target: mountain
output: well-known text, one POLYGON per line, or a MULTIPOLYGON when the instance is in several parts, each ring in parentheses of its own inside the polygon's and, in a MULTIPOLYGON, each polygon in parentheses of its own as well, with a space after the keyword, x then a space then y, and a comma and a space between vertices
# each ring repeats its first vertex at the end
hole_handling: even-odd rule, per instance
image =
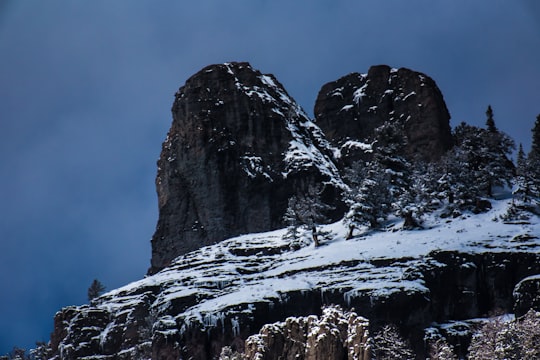
MULTIPOLYGON (((404 153, 384 153, 401 164, 422 165, 427 173, 453 145, 448 111, 436 83, 426 75, 410 70, 375 65, 365 74, 351 74, 321 87, 315 107, 315 119, 310 119, 274 76, 263 74, 246 63, 226 63, 206 67, 193 76, 177 91, 172 109, 173 121, 158 161, 157 188, 160 215, 152 242, 151 268, 145 278, 109 292, 84 305, 67 307, 56 313, 51 341, 40 349, 46 359, 215 359, 224 351, 244 351, 249 359, 278 359, 287 352, 287 359, 369 359, 369 332, 393 323, 410 342, 419 357, 425 355, 425 337, 444 336, 452 340, 463 355, 473 327, 466 320, 482 317, 495 309, 521 314, 540 303, 536 295, 540 270, 540 220, 534 215, 512 220, 507 215, 513 201, 507 190, 490 199, 481 198, 482 210, 475 214, 453 202, 450 210, 438 205, 451 201, 431 194, 420 226, 405 231, 404 219, 389 213, 379 228, 357 225, 353 234, 343 218, 348 208, 351 166, 361 172, 384 150, 380 144, 379 130, 394 124, 404 153), (294 242, 290 237, 290 225, 282 219, 293 197, 305 195, 315 185, 319 186, 320 201, 327 206, 326 220, 315 224, 296 224, 294 242)), ((390 168, 379 171, 398 178, 404 174, 390 168)), ((434 183, 446 185, 446 175, 434 178, 434 183)))
POLYGON ((540 223, 537 219, 526 225, 508 224, 494 220, 504 213, 510 200, 498 200, 488 213, 447 220, 434 215, 425 221, 426 230, 408 231, 398 230, 399 223, 394 224, 395 231, 365 231, 362 235, 350 240, 344 239, 347 230, 340 221, 325 227, 334 234, 331 240, 316 248, 312 245, 293 251, 283 237, 285 230, 240 236, 198 249, 175 259, 171 265, 156 274, 107 293, 87 305, 63 308, 55 317, 55 327, 51 340, 51 349, 56 359, 138 359, 142 358, 165 359, 181 358, 210 359, 218 355, 224 345, 243 351, 245 339, 258 332, 263 325, 292 317, 321 314, 321 306, 337 304, 349 309, 354 307, 358 314, 370 320, 373 327, 388 323, 397 324, 406 330, 419 352, 427 329, 437 328, 445 332, 453 322, 481 317, 498 308, 512 313, 514 301, 513 290, 521 279, 540 273, 540 223))
POLYGON ((236 235, 277 229, 284 226, 282 219, 289 197, 305 192, 310 184, 325 183, 324 198, 339 210, 334 219, 342 216, 343 208, 338 200, 345 187, 342 178, 344 166, 350 164, 358 153, 365 154, 373 141, 375 128, 387 122, 404 123, 408 155, 430 160, 436 159, 451 147, 450 117, 442 96, 434 81, 427 76, 407 69, 392 69, 386 66, 374 66, 365 75, 351 74, 322 87, 315 106, 316 120, 311 120, 273 75, 264 75, 246 63, 228 63, 208 66, 189 78, 176 94, 172 110, 173 122, 162 148, 156 182, 159 206, 159 217, 156 231, 152 239, 152 256, 150 273, 155 273, 170 263, 176 256, 236 235))

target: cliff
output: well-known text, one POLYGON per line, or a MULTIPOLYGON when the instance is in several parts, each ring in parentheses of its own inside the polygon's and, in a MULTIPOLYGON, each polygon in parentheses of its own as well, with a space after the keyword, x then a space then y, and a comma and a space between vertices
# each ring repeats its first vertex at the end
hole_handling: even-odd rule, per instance
POLYGON ((448 113, 442 95, 432 79, 412 70, 375 66, 365 74, 351 74, 321 87, 315 107, 315 120, 310 119, 273 75, 264 75, 244 62, 208 66, 186 81, 174 97, 173 122, 163 146, 158 165, 157 187, 160 218, 152 241, 152 266, 147 277, 98 297, 89 304, 64 308, 56 314, 53 333, 46 349, 51 359, 216 359, 223 351, 244 352, 251 358, 278 359, 281 355, 299 359, 370 358, 369 331, 394 323, 411 342, 419 357, 425 354, 424 338, 438 333, 452 338, 462 353, 466 345, 459 332, 450 332, 470 319, 481 317, 496 309, 521 313, 539 304, 540 244, 540 221, 536 215, 517 223, 502 221, 511 201, 508 196, 488 202, 484 213, 452 212, 452 219, 443 207, 435 207, 425 214, 422 229, 403 231, 403 219, 392 217, 379 230, 357 227, 356 236, 348 240, 349 228, 342 222, 346 168, 356 161, 373 157, 376 130, 387 123, 399 123, 406 152, 402 155, 412 162, 437 160, 452 146, 448 113), (299 229, 299 244, 291 244, 282 219, 290 196, 303 193, 313 184, 322 185, 322 201, 335 207, 326 224, 318 224, 321 237, 319 247, 310 242, 310 229, 299 229), (336 304, 346 310, 335 312, 336 304))
POLYGON ((331 147, 320 130, 288 94, 272 75, 263 75, 246 63, 231 63, 206 67, 189 79, 176 94, 172 110, 173 122, 163 146, 158 164, 157 187, 159 207, 159 218, 156 231, 152 239, 152 273, 171 263, 176 256, 239 234, 258 232, 281 227, 288 198, 310 183, 324 181, 338 188, 342 186, 340 175, 332 160, 331 147))
POLYGON ((354 308, 357 314, 370 320, 370 328, 375 329, 387 323, 397 324, 412 342, 417 353, 423 353, 425 331, 448 331, 444 324, 485 316, 494 309, 512 312, 514 304, 525 303, 518 289, 525 286, 519 281, 540 272, 540 227, 538 219, 525 226, 492 221, 505 211, 508 200, 499 200, 488 213, 448 221, 435 216, 426 220, 427 230, 371 232, 349 240, 344 240, 347 230, 340 222, 326 226, 325 230, 334 232, 333 238, 316 248, 311 245, 294 250, 283 237, 285 230, 241 236, 199 249, 179 257, 169 266, 156 274, 103 295, 88 305, 65 308, 56 315, 51 347, 55 359, 78 359, 90 356, 94 359, 136 359, 140 358, 169 359, 177 358, 210 359, 219 355, 222 347, 227 346, 239 351, 245 351, 244 341, 267 324, 284 321, 289 317, 320 315, 322 306, 336 304, 346 309, 354 308))
POLYGON ((372 67, 367 74, 351 74, 322 87, 315 106, 316 120, 311 120, 273 75, 264 75, 246 63, 228 63, 208 66, 187 80, 176 94, 172 110, 173 122, 162 148, 156 182, 159 207, 159 217, 152 243, 151 273, 158 271, 169 264, 176 256, 236 235, 277 229, 284 226, 282 219, 291 196, 305 191, 310 184, 322 182, 325 186, 323 197, 335 207, 334 221, 344 215, 340 197, 345 187, 341 179, 345 167, 366 154, 376 128, 387 122, 403 122, 409 157, 433 160, 441 156, 451 145, 450 117, 442 96, 434 81, 425 75, 405 69, 392 69, 386 66, 372 67))

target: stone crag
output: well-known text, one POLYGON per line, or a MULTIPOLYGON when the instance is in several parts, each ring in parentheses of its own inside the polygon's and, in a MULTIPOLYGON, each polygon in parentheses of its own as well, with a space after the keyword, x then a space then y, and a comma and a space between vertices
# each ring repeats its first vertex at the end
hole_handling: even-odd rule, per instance
POLYGON ((152 241, 151 273, 167 265, 176 256, 238 234, 258 232, 280 227, 288 198, 299 188, 316 179, 339 182, 339 175, 332 162, 324 136, 272 75, 263 75, 246 63, 231 63, 206 67, 186 81, 185 85, 177 92, 172 109, 173 123, 162 148, 156 181, 159 204, 159 220, 152 241))
POLYGON ((404 124, 408 155, 426 160, 436 159, 452 145, 448 111, 441 94, 433 80, 422 74, 406 69, 395 70, 385 66, 372 67, 366 75, 351 74, 322 87, 315 106, 316 120, 312 122, 273 75, 264 75, 246 63, 229 63, 206 67, 186 81, 176 94, 172 110, 173 122, 162 148, 156 182, 159 206, 159 217, 152 243, 151 274, 170 264, 176 256, 239 234, 258 232, 284 227, 282 219, 289 197, 306 189, 308 185, 317 182, 325 184, 323 197, 336 207, 335 218, 341 217, 340 195, 344 189, 341 174, 346 166, 366 153, 366 146, 351 145, 372 141, 374 130, 386 122, 398 121, 404 124))
MULTIPOLYGON (((316 101, 314 112, 316 121, 331 142, 342 147, 347 141, 356 140, 372 142, 375 129, 388 122, 398 122, 404 126, 407 145, 406 149, 408 157, 424 160, 436 160, 453 145, 449 123, 450 116, 441 93, 434 81, 427 75, 404 68, 393 69, 385 65, 372 66, 366 74, 352 73, 332 82, 326 84, 321 88, 316 101)), ((350 156, 355 160, 354 151, 350 156)))
POLYGON ((353 360, 371 360, 371 352, 372 340, 369 334, 369 321, 353 312, 344 312, 340 307, 332 306, 324 309, 320 317, 313 315, 306 317, 289 317, 285 321, 264 325, 259 333, 249 337, 246 341, 245 352, 246 360, 340 360, 346 359, 353 360))

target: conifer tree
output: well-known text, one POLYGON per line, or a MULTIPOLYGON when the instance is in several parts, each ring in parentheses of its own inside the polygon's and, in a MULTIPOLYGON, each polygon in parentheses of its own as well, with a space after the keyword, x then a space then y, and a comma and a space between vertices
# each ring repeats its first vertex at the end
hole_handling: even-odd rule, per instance
POLYGON ((525 159, 523 150, 521 149, 518 153, 518 162, 516 183, 517 187, 515 193, 518 199, 526 203, 528 210, 535 213, 539 212, 538 206, 540 205, 540 115, 538 115, 532 130, 532 143, 530 151, 525 159))
POLYGON ((366 168, 355 174, 356 178, 351 180, 351 190, 347 195, 346 201, 350 209, 345 216, 344 221, 349 228, 348 240, 352 237, 355 229, 362 226, 368 226, 371 228, 376 228, 380 226, 380 222, 386 218, 390 209, 391 203, 390 182, 390 175, 376 162, 366 163, 366 168))
POLYGON ((514 198, 519 201, 527 204, 530 200, 531 190, 530 190, 532 185, 530 177, 531 175, 528 168, 528 164, 527 159, 523 150, 522 144, 520 144, 517 156, 516 165, 516 171, 515 188, 513 192, 514 198))
POLYGON ((396 359, 405 360, 411 360, 415 359, 415 355, 407 341, 404 340, 400 335, 397 328, 391 325, 385 325, 374 335, 374 352, 376 360, 392 360, 396 359))
POLYGON ((458 360, 458 359, 452 346, 443 339, 439 339, 430 345, 430 351, 429 355, 430 355, 429 359, 432 360, 458 360))
POLYGON ((288 230, 286 235, 294 240, 298 239, 299 233, 299 228, 303 226, 310 230, 315 246, 320 246, 320 240, 318 227, 328 221, 326 213, 332 209, 329 205, 323 203, 320 197, 322 191, 320 187, 310 185, 306 193, 294 196, 289 200, 288 207, 284 216, 284 220, 288 225, 288 230))
MULTIPOLYGON (((466 156, 464 165, 466 166, 465 171, 469 171, 474 179, 474 183, 470 185, 475 187, 486 195, 491 197, 493 194, 493 187, 496 186, 510 185, 512 179, 514 174, 514 166, 508 158, 515 146, 513 140, 507 135, 497 129, 494 122, 490 121, 489 130, 479 128, 462 123, 456 127, 454 134, 458 147, 463 151, 466 156)), ((491 110, 491 121, 493 119, 491 110)))
POLYGON ((420 216, 420 212, 417 202, 417 196, 416 189, 413 185, 412 177, 413 177, 412 165, 405 156, 405 150, 407 143, 403 124, 395 122, 393 123, 386 123, 376 130, 376 134, 375 153, 373 161, 388 174, 392 208, 397 216, 401 217, 405 220, 404 227, 409 228, 417 227, 418 223, 414 218, 420 216))
POLYGON ((488 107, 486 111, 487 120, 486 121, 486 127, 488 131, 488 132, 493 133, 498 131, 496 127, 495 122, 493 116, 493 111, 491 105, 488 105, 488 107))
POLYGON ((540 158, 540 114, 536 116, 536 120, 534 126, 532 130, 532 144, 530 152, 528 157, 535 160, 539 158, 540 158))
POLYGON ((540 113, 536 118, 534 126, 532 130, 532 142, 531 149, 528 155, 527 160, 527 167, 526 165, 527 176, 530 182, 530 190, 534 198, 539 202, 540 196, 540 113))
POLYGON ((540 204, 540 115, 538 115, 534 126, 532 130, 532 145, 528 156, 525 156, 522 145, 520 144, 517 156, 516 176, 515 181, 514 198, 517 202, 513 202, 508 210, 508 218, 519 214, 520 211, 525 210, 530 212, 537 213, 538 209, 534 208, 540 204))
POLYGON ((96 279, 95 278, 88 289, 88 300, 90 301, 98 297, 104 292, 106 288, 105 287, 99 280, 96 279))
POLYGON ((516 173, 519 174, 524 172, 525 171, 527 159, 521 143, 519 145, 516 163, 516 173))

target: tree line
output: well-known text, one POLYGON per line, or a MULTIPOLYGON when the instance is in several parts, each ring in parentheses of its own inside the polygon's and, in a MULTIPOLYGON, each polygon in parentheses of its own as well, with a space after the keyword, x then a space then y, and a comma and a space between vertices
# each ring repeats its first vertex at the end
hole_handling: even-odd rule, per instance
MULTIPOLYGON (((530 152, 526 155, 520 143, 515 165, 511 158, 516 147, 514 140, 496 126, 492 106, 487 106, 485 128, 469 125, 463 122, 452 130, 454 146, 436 162, 425 162, 408 158, 405 153, 406 143, 403 124, 398 122, 388 122, 376 129, 371 159, 354 163, 345 173, 344 178, 348 188, 342 195, 342 200, 347 206, 343 220, 349 230, 347 238, 352 238, 361 229, 380 229, 391 214, 402 218, 404 229, 421 228, 423 214, 440 210, 440 217, 458 217, 465 211, 479 213, 488 210, 491 206, 489 199, 495 196, 494 189, 505 186, 513 189, 513 202, 502 220, 509 221, 525 220, 533 214, 540 214, 540 114, 536 119, 532 132, 532 144, 530 152)), ((302 246, 301 230, 308 230, 316 247, 326 236, 318 232, 319 226, 329 221, 326 215, 331 208, 321 201, 322 186, 311 186, 305 193, 291 197, 283 219, 287 226, 286 238, 290 239, 293 247, 302 246)))

